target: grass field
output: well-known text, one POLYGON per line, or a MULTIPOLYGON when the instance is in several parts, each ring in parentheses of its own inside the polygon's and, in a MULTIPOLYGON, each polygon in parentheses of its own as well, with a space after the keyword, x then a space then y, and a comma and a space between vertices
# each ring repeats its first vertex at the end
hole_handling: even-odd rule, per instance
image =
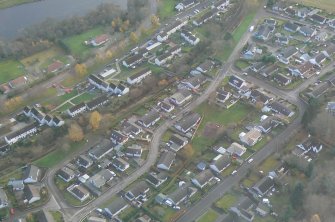
POLYGON ((23 65, 19 62, 14 60, 6 60, 4 61, 0 61, 0 84, 8 82, 8 81, 16 78, 24 74, 24 69, 23 65))
POLYGON ((21 60, 20 62, 27 67, 32 65, 41 66, 41 65, 46 63, 47 61, 62 55, 64 55, 64 53, 60 48, 56 47, 53 47, 51 48, 38 53, 32 55, 21 60))
POLYGON ((92 47, 84 45, 84 41, 88 40, 97 36, 104 33, 104 31, 102 27, 97 27, 81 34, 69 37, 62 40, 64 44, 68 47, 72 55, 77 56, 75 57, 85 58, 88 54, 91 48, 92 47))
POLYGON ((161 20, 163 20, 167 18, 172 16, 174 14, 175 10, 175 8, 174 8, 177 3, 177 1, 175 0, 163 0, 162 2, 161 0, 158 9, 158 15, 161 20))
POLYGON ((81 95, 71 100, 72 103, 77 104, 81 103, 82 102, 86 102, 91 100, 97 96, 95 93, 90 93, 86 92, 81 95))
POLYGON ((215 211, 210 209, 211 210, 209 210, 204 214, 195 221, 197 222, 215 222, 219 215, 215 211))
POLYGON ((226 211, 231 207, 232 207, 235 202, 237 201, 237 197, 231 194, 227 194, 225 195, 219 200, 215 203, 215 206, 222 209, 226 211))
POLYGON ((11 7, 22 4, 35 2, 40 0, 0 0, 0 9, 8 8, 11 7))
POLYGON ((293 0, 293 2, 295 2, 309 6, 315 7, 318 8, 323 9, 329 12, 335 12, 335 1, 333 0, 300 0, 293 0))

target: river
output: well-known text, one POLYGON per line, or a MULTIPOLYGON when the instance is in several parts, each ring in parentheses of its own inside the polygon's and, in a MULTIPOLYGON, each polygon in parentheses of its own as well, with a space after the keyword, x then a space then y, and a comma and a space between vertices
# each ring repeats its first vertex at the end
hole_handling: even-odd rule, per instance
POLYGON ((102 3, 113 3, 119 6, 123 9, 127 9, 127 0, 45 0, 36 2, 24 4, 9 8, 0 10, 0 39, 11 40, 17 38, 24 29, 28 27, 41 22, 48 18, 52 18, 61 20, 62 19, 68 18, 74 15, 83 15, 94 9, 102 3))

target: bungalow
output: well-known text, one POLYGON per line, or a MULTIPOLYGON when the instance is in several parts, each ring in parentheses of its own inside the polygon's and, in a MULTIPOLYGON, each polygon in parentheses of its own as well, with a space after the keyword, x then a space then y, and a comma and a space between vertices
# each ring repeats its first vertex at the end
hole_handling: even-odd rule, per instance
POLYGON ((129 93, 129 88, 124 85, 120 83, 119 83, 117 87, 114 91, 115 94, 120 95, 124 95, 128 93, 129 93))
POLYGON ((251 99, 253 103, 255 103, 259 102, 265 105, 269 103, 269 102, 274 99, 273 98, 260 91, 259 89, 255 89, 251 91, 250 98, 251 99))
POLYGON ((47 72, 50 73, 55 73, 61 71, 64 66, 64 63, 58 60, 56 60, 47 67, 47 72))
POLYGON ((273 112, 278 113, 285 116, 290 117, 292 117, 294 115, 294 111, 293 111, 284 105, 276 101, 268 105, 268 106, 273 112))
POLYGON ((279 61, 287 65, 288 64, 289 64, 291 58, 298 53, 297 47, 296 49, 294 46, 289 46, 291 47, 288 47, 284 49, 279 53, 277 57, 279 61))
POLYGON ((172 134, 170 138, 168 142, 167 141, 167 146, 174 151, 177 152, 181 149, 188 144, 188 139, 185 137, 183 137, 177 134, 172 134))
POLYGON ((36 183, 41 179, 41 175, 42 173, 40 169, 36 166, 34 165, 30 165, 26 167, 24 171, 23 182, 27 184, 30 183, 36 183))
POLYGON ((190 113, 190 114, 186 116, 176 123, 175 126, 176 129, 183 133, 187 133, 200 122, 201 118, 200 114, 196 113, 190 113))
POLYGON ((127 78, 127 82, 131 85, 138 84, 142 82, 146 77, 152 74, 152 71, 148 68, 146 68, 138 72, 127 78))
POLYGON ((317 14, 314 14, 312 15, 308 18, 312 21, 321 25, 324 25, 326 22, 327 20, 328 19, 322 16, 317 14))
POLYGON ((215 173, 220 173, 228 167, 229 167, 231 163, 231 159, 229 155, 221 154, 219 154, 213 159, 209 166, 215 173))
POLYGON ((228 147, 226 151, 231 155, 235 156, 235 155, 240 157, 245 153, 247 149, 243 146, 235 142, 233 143, 228 147))
POLYGON ((126 171, 130 166, 129 163, 124 160, 125 159, 119 158, 115 158, 112 163, 113 166, 118 170, 122 172, 126 171))
POLYGON ((95 160, 99 160, 101 159, 112 151, 116 145, 116 144, 111 141, 107 139, 103 139, 97 144, 92 147, 91 148, 89 152, 88 151, 89 156, 95 160))
POLYGON ((182 203, 184 202, 186 203, 197 191, 198 190, 190 186, 185 185, 185 186, 178 187, 178 189, 172 193, 168 195, 168 201, 172 203, 172 206, 177 208, 178 210, 178 206, 182 203))
POLYGON ((192 93, 188 90, 180 90, 178 91, 172 95, 169 99, 171 103, 175 105, 180 106, 184 104, 192 98, 192 93))
POLYGON ((303 36, 308 37, 314 37, 312 36, 316 35, 317 31, 314 29, 308 26, 304 26, 299 29, 299 34, 300 32, 303 36))
POLYGON ((107 182, 111 181, 116 175, 114 172, 108 169, 103 169, 97 173, 89 179, 89 183, 91 183, 95 188, 99 189, 104 186, 107 182))
POLYGON ((162 110, 168 113, 172 112, 175 108, 176 107, 167 100, 164 100, 160 102, 159 101, 158 105, 160 108, 162 110))
POLYGON ((289 77, 279 73, 276 73, 273 78, 274 78, 274 82, 275 80, 279 85, 283 86, 287 86, 288 85, 292 82, 292 78, 289 77))
POLYGON ((102 95, 98 97, 93 99, 90 101, 86 103, 86 106, 87 110, 92 111, 101 106, 105 105, 109 100, 108 96, 106 95, 102 95))
POLYGON ((256 127, 258 129, 262 132, 264 133, 268 133, 272 130, 271 129, 277 126, 282 123, 279 121, 275 119, 277 118, 265 116, 265 118, 261 117, 263 118, 261 121, 256 127))
POLYGON ((128 137, 120 132, 115 130, 113 130, 110 136, 110 138, 112 141, 114 143, 122 145, 126 143, 128 141, 128 137))
POLYGON ((84 155, 80 155, 77 159, 76 162, 79 167, 84 167, 82 168, 88 169, 93 163, 93 161, 88 157, 84 155))
POLYGON ((316 40, 319 42, 325 42, 326 41, 328 37, 328 33, 324 31, 319 32, 315 37, 315 41, 316 40))
POLYGON ((215 178, 215 177, 211 170, 209 169, 202 171, 197 175, 193 178, 191 180, 193 184, 197 187, 201 189, 203 188, 215 178))
POLYGON ((83 202, 89 198, 90 194, 88 190, 81 185, 75 184, 72 185, 67 188, 67 191, 71 194, 81 202, 83 202))
POLYGON ((108 92, 110 91, 109 84, 101 79, 97 76, 93 74, 92 74, 90 75, 89 75, 88 79, 89 83, 90 83, 99 89, 103 91, 108 92))
POLYGON ((270 76, 275 72, 279 70, 279 66, 277 65, 270 65, 261 70, 260 74, 265 77, 269 77, 270 76))
POLYGON ((184 29, 181 33, 181 35, 184 39, 186 41, 190 44, 194 46, 195 45, 197 45, 200 41, 200 39, 194 35, 194 34, 189 31, 185 30, 184 29))
POLYGON ((20 129, 5 136, 5 141, 9 144, 11 145, 31 135, 36 133, 37 131, 37 125, 38 124, 34 123, 20 129))
POLYGON ((261 133, 258 129, 254 128, 252 128, 249 132, 245 133, 243 132, 239 134, 239 139, 240 137, 241 142, 249 146, 254 146, 261 138, 261 133))
POLYGON ((124 121, 123 121, 121 125, 122 130, 122 134, 123 133, 127 136, 136 136, 138 135, 143 131, 141 127, 138 126, 133 123, 130 122, 126 120, 124 121))
POLYGON ((130 157, 141 158, 142 152, 143 151, 141 146, 135 144, 131 144, 133 145, 127 147, 124 151, 126 155, 126 156, 130 157))
POLYGON ((8 206, 8 199, 5 191, 1 188, 0 189, 0 209, 4 208, 8 206))
POLYGON ((107 216, 108 214, 109 219, 111 219, 115 217, 123 211, 129 206, 125 200, 120 197, 117 197, 112 203, 105 208, 104 209, 104 210, 107 216))
POLYGON ((24 203, 32 204, 33 203, 40 200, 41 199, 40 192, 40 188, 39 186, 31 185, 26 185, 23 190, 24 198, 24 203))
POLYGON ((232 75, 229 79, 229 85, 238 90, 240 90, 243 86, 247 85, 246 84, 245 80, 244 80, 241 78, 235 75, 232 75))
POLYGON ((230 97, 232 94, 229 92, 222 89, 220 91, 219 89, 216 93, 216 100, 221 103, 225 103, 230 97))
POLYGON ((205 61, 198 66, 197 66, 196 70, 200 72, 201 73, 206 73, 210 71, 211 71, 214 66, 214 62, 210 60, 207 60, 205 61))
POLYGON ((168 178, 167 174, 164 172, 156 173, 150 172, 152 173, 149 173, 146 179, 147 182, 156 188, 157 188, 167 180, 168 178))
POLYGON ((309 61, 303 64, 298 67, 290 67, 288 68, 291 73, 292 76, 304 78, 308 78, 315 74, 314 65, 309 61))
POLYGON ((150 191, 150 187, 149 186, 145 181, 141 181, 141 182, 135 184, 130 190, 125 193, 125 198, 129 200, 130 201, 138 200, 142 200, 142 202, 145 198, 146 200, 146 196, 149 191, 150 191))
POLYGON ((322 52, 317 55, 317 56, 310 60, 310 62, 314 65, 319 66, 317 67, 321 67, 324 62, 326 61, 327 57, 324 53, 323 54, 322 52))
POLYGON ((71 115, 69 116, 74 117, 83 112, 86 111, 87 108, 85 103, 81 102, 83 103, 80 103, 72 107, 67 110, 68 115, 71 115))
POLYGON ((153 127, 160 119, 161 117, 159 112, 154 109, 152 109, 138 120, 137 122, 141 125, 147 128, 153 127))
POLYGON ((257 31, 254 36, 255 36, 255 38, 265 41, 267 41, 272 33, 274 32, 275 28, 275 26, 271 26, 266 24, 261 24, 263 25, 260 25, 257 31))
POLYGON ((157 168, 164 170, 168 170, 166 171, 170 170, 171 167, 175 159, 176 155, 177 154, 171 151, 166 151, 162 153, 159 160, 158 159, 157 168))
POLYGON ((185 9, 190 7, 191 6, 195 4, 195 0, 184 0, 182 1, 175 6, 175 8, 177 11, 181 11, 185 9))
POLYGON ((256 192, 257 196, 258 195, 262 197, 263 196, 273 188, 275 184, 273 178, 269 176, 265 176, 267 177, 264 177, 251 188, 256 192))
POLYGON ((74 171, 71 169, 65 166, 66 167, 61 168, 58 172, 57 174, 59 178, 60 177, 63 180, 68 183, 69 182, 74 179, 76 175, 74 171))
POLYGON ((188 88, 192 90, 194 90, 198 89, 201 85, 205 83, 206 79, 203 75, 202 76, 201 74, 187 79, 186 80, 182 80, 181 83, 185 85, 188 88))
POLYGON ((139 53, 137 54, 131 55, 130 57, 126 57, 128 58, 126 59, 121 63, 127 68, 135 68, 137 64, 141 63, 143 60, 143 55, 139 53))
POLYGON ((283 28, 285 28, 283 29, 289 32, 295 33, 295 32, 299 31, 300 27, 296 24, 291 22, 286 22, 288 23, 285 23, 283 28))
POLYGON ((90 39, 89 44, 95 47, 101 46, 102 45, 109 41, 109 36, 107 34, 103 34, 98 36, 97 36, 91 40, 90 39))
POLYGON ((313 138, 309 138, 311 137, 307 138, 303 143, 297 145, 297 147, 298 147, 306 152, 307 152, 311 151, 315 153, 319 153, 322 150, 323 146, 320 142, 313 138))

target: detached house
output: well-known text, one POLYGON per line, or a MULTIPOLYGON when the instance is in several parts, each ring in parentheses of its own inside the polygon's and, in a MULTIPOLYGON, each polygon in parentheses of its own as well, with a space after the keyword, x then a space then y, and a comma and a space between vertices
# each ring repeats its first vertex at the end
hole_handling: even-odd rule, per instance
POLYGON ((149 68, 145 68, 147 69, 144 69, 138 72, 127 78, 127 82, 131 85, 137 84, 142 82, 146 77, 152 74, 152 72, 149 68))
POLYGON ((284 105, 276 101, 268 105, 268 106, 273 112, 281 114, 285 116, 290 117, 294 115, 294 112, 290 109, 288 108, 284 105))
POLYGON ((167 146, 171 149, 176 152, 178 151, 188 144, 188 139, 177 134, 173 134, 170 138, 167 144, 167 146))
POLYGON ((224 103, 230 98, 231 94, 231 93, 222 89, 220 90, 218 90, 217 93, 216 100, 221 103, 224 103))
POLYGON ((320 53, 312 59, 309 61, 314 65, 315 65, 319 67, 321 67, 324 62, 326 61, 327 57, 324 53, 320 52, 322 53, 320 53))
POLYGON ((101 46, 109 41, 109 36, 107 34, 104 34, 97 36, 91 40, 89 41, 89 45, 90 44, 94 47, 96 47, 101 46))
POLYGON ((160 102, 159 101, 158 105, 160 108, 162 110, 168 113, 172 112, 175 108, 176 107, 167 100, 164 100, 160 102))
POLYGON ((130 122, 126 120, 121 124, 122 132, 123 133, 127 136, 136 136, 138 135, 143 131, 141 127, 138 126, 133 123, 130 122))
POLYGON ((111 181, 116 175, 113 171, 107 169, 103 169, 97 173, 89 179, 89 181, 92 185, 98 189, 99 189, 104 186, 107 182, 111 181))
POLYGON ((265 41, 267 41, 272 33, 274 32, 275 28, 275 26, 271 26, 267 24, 263 24, 261 25, 260 25, 257 31, 254 36, 258 39, 265 41))
POLYGON ((303 36, 308 37, 314 37, 312 36, 316 35, 317 31, 316 30, 311 28, 312 27, 306 26, 301 27, 299 30, 299 34, 300 32, 303 36))
POLYGON ((326 22, 327 20, 328 19, 322 16, 317 14, 313 14, 313 15, 309 17, 310 20, 321 25, 324 25, 326 22))
POLYGON ((228 167, 229 167, 231 163, 231 159, 229 155, 221 154, 219 154, 213 159, 209 166, 215 173, 220 173, 228 167))
POLYGON ((181 83, 185 85, 188 88, 192 90, 196 90, 196 89, 200 88, 201 85, 205 83, 206 79, 203 75, 200 74, 200 75, 195 76, 185 80, 181 81, 181 83))
POLYGON ((77 199, 81 202, 83 202, 89 198, 90 194, 88 190, 81 185, 75 184, 74 184, 67 188, 68 189, 66 190, 70 193, 77 199))
POLYGON ((11 145, 27 137, 36 133, 37 131, 37 124, 35 123, 32 124, 27 126, 21 129, 11 133, 5 136, 5 141, 9 144, 11 145))
POLYGON ((178 91, 169 98, 170 102, 175 105, 180 106, 184 104, 192 98, 192 93, 190 91, 186 90, 180 90, 178 91))
POLYGON ((165 151, 167 152, 163 152, 160 157, 157 163, 157 168, 164 170, 170 170, 171 167, 175 159, 176 155, 174 152, 170 151, 165 151))
POLYGON ((298 147, 303 150, 307 153, 307 152, 311 151, 315 153, 319 153, 322 150, 323 146, 322 144, 315 139, 313 138, 308 138, 302 143, 297 145, 297 147, 298 147))
POLYGON ((239 134, 239 139, 240 137, 241 142, 249 146, 254 146, 261 138, 261 133, 258 129, 254 128, 252 128, 249 132, 245 133, 243 132, 239 134))
POLYGON ((35 202, 40 200, 41 199, 40 192, 40 187, 33 185, 26 185, 24 189, 23 188, 24 198, 24 202, 30 204, 31 204, 35 202))
POLYGON ((269 176, 267 176, 265 177, 255 184, 252 188, 258 195, 262 197, 263 196, 273 188, 275 184, 273 178, 269 176))
POLYGON ((289 32, 295 33, 295 32, 299 31, 300 27, 297 25, 291 22, 288 22, 284 24, 284 29, 289 32))
POLYGON ((72 181, 75 177, 76 176, 75 172, 71 169, 67 167, 64 167, 60 169, 57 174, 59 178, 60 177, 63 180, 68 183, 68 182, 72 181))
POLYGON ((121 213, 123 211, 129 206, 125 200, 120 197, 117 197, 112 203, 105 208, 104 209, 105 213, 111 218, 115 217, 121 213))
POLYGON ((139 124, 147 128, 149 128, 153 126, 159 121, 161 117, 159 112, 154 109, 153 109, 147 113, 143 116, 137 121, 139 124))
POLYGON ((41 177, 42 172, 38 167, 33 165, 28 165, 30 166, 27 166, 24 172, 23 181, 23 182, 27 184, 30 183, 35 183, 39 181, 41 177))
POLYGON ((183 133, 187 133, 200 122, 201 118, 200 114, 196 113, 190 113, 190 114, 186 116, 175 124, 175 128, 181 132, 183 133))
POLYGON ((215 177, 211 170, 209 169, 208 169, 201 172, 193 178, 191 180, 193 184, 197 187, 201 189, 203 188, 212 181, 215 177))
POLYGON ((84 167, 82 168, 88 169, 93 163, 93 161, 88 157, 84 155, 80 155, 77 159, 76 162, 79 167, 84 167))
POLYGON ((279 53, 277 57, 279 61, 287 65, 288 64, 290 63, 290 59, 295 55, 298 53, 297 47, 296 49, 294 46, 289 46, 291 47, 286 48, 279 53))
POLYGON ((280 85, 285 86, 289 85, 292 81, 293 80, 289 77, 279 73, 276 73, 273 78, 274 78, 274 82, 275 81, 280 85))
POLYGON ((152 173, 149 173, 146 179, 147 182, 156 188, 158 187, 168 179, 168 177, 166 173, 164 172, 156 173, 150 172, 152 173))
POLYGON ((226 151, 231 155, 235 156, 239 156, 240 157, 245 153, 247 149, 243 146, 235 142, 233 143, 228 147, 226 151))
POLYGON ((137 200, 141 200, 146 199, 146 196, 149 191, 150 191, 150 187, 149 186, 145 181, 140 181, 142 182, 136 183, 127 193, 126 191, 125 197, 130 201, 137 200))
POLYGON ((112 165, 118 170, 122 172, 126 171, 130 166, 129 163, 124 160, 125 159, 119 158, 117 158, 113 160, 112 165))
POLYGON ((128 137, 120 132, 115 130, 113 130, 110 136, 110 138, 112 141, 113 142, 117 144, 121 145, 125 144, 128 140, 128 137))
POLYGON ((86 107, 87 108, 85 103, 80 103, 72 107, 67 110, 68 115, 71 115, 69 116, 74 117, 83 112, 86 111, 86 107))
POLYGON ((125 149, 124 151, 126 155, 126 156, 131 157, 140 158, 142 154, 142 150, 143 151, 141 146, 134 144, 130 146, 125 149))
POLYGON ((288 68, 291 73, 292 76, 304 78, 308 78, 315 74, 314 65, 309 61, 303 64, 298 67, 290 67, 288 68))
POLYGON ((185 9, 190 7, 195 4, 195 0, 184 0, 182 1, 175 6, 175 8, 177 11, 181 11, 185 9))
POLYGON ((243 86, 247 85, 246 84, 245 80, 244 80, 241 78, 235 75, 232 75, 229 79, 229 85, 238 90, 240 90, 243 86))
POLYGON ((200 72, 201 73, 206 73, 212 70, 214 66, 214 62, 210 60, 206 60, 206 61, 202 63, 198 66, 197 65, 196 71, 200 72))
POLYGON ((105 139, 101 141, 93 147, 90 150, 88 154, 89 154, 89 156, 96 160, 100 160, 101 159, 108 154, 113 150, 116 144, 115 144, 111 141, 107 139, 105 139))

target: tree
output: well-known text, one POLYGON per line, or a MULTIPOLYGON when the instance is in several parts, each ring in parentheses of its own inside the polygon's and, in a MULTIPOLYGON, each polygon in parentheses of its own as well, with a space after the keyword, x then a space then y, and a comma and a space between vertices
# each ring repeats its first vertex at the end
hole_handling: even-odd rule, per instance
POLYGON ((182 147, 181 154, 185 159, 190 159, 194 156, 194 152, 195 153, 193 148, 191 144, 187 144, 183 149, 182 147))
POLYGON ((163 79, 158 82, 158 86, 164 86, 168 85, 168 81, 165 79, 163 79))
POLYGON ((91 127, 92 127, 93 130, 95 130, 99 128, 100 124, 102 118, 99 112, 97 111, 95 111, 91 113, 89 122, 91 127))
POLYGON ((138 42, 138 38, 136 34, 137 33, 131 32, 130 35, 130 39, 132 43, 137 43, 138 42))
POLYGON ((8 111, 14 110, 15 109, 22 104, 23 101, 22 98, 23 97, 17 96, 15 97, 14 97, 10 99, 8 99, 5 103, 5 109, 8 111))
POLYGON ((229 32, 227 32, 224 36, 224 40, 227 41, 233 38, 232 34, 229 32))
POLYGON ((303 183, 298 182, 295 186, 294 189, 291 194, 290 199, 291 204, 294 209, 297 209, 302 207, 303 203, 303 192, 304 188, 302 184, 303 183))
POLYGON ((159 20, 159 19, 156 15, 152 15, 151 18, 151 22, 152 26, 156 28, 157 27, 160 25, 159 20))
POLYGON ((111 59, 113 56, 113 52, 111 50, 107 50, 105 56, 107 57, 105 58, 111 59))
POLYGON ((83 140, 84 136, 83 130, 82 129, 78 124, 74 123, 73 125, 72 123, 69 129, 69 137, 71 141, 77 142, 83 140))
POLYGON ((87 74, 87 68, 85 64, 79 64, 79 63, 75 65, 75 71, 78 75, 82 76, 86 74, 87 74))

